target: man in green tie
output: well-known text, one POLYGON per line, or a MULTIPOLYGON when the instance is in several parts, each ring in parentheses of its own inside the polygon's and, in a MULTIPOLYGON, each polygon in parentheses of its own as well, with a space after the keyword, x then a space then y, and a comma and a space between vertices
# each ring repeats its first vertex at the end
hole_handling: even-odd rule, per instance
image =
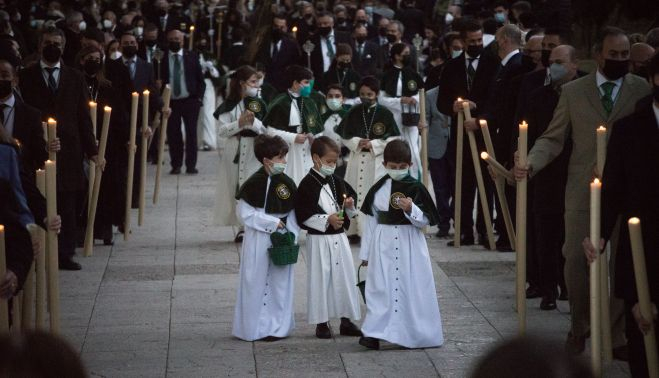
MULTIPOLYGON (((563 247, 563 254, 565 258, 565 278, 569 295, 571 318, 571 327, 566 344, 567 351, 577 354, 583 352, 589 327, 589 269, 580 243, 589 233, 589 184, 596 173, 596 127, 605 126, 610 134, 615 121, 632 113, 638 100, 650 93, 648 82, 628 72, 630 44, 625 32, 619 28, 607 27, 602 30, 595 44, 596 71, 562 86, 561 95, 552 120, 544 133, 536 141, 528 156, 528 166, 524 169, 514 168, 516 178, 532 177, 550 163, 560 154, 569 138, 572 143, 565 196, 565 241, 563 247)), ((614 357, 620 359, 626 359, 626 343, 623 332, 624 328, 623 304, 619 299, 611 298, 611 321, 614 357)), ((615 260, 615 252, 611 258, 615 260)))

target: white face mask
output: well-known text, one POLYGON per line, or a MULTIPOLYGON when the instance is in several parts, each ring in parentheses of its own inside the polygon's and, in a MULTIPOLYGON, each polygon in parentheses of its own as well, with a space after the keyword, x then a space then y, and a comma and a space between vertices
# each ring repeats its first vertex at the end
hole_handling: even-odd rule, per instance
POLYGON ((138 36, 142 36, 143 34, 143 27, 138 26, 138 27, 135 28, 135 34, 138 36))
POLYGON ((386 168, 386 171, 389 176, 394 180, 399 181, 406 177, 409 173, 409 169, 394 169, 386 168))
POLYGON ((270 168, 270 174, 271 176, 283 173, 286 169, 287 165, 287 163, 281 163, 273 162, 272 166, 270 168))
POLYGON ((257 97, 259 88, 248 86, 245 89, 245 95, 249 97, 257 97))
POLYGON ((104 19, 102 23, 103 24, 103 28, 107 29, 111 29, 113 25, 111 20, 105 19, 104 19))
POLYGON ((463 51, 461 50, 451 50, 451 54, 452 58, 456 58, 461 55, 463 51))
POLYGON ((81 31, 85 31, 87 26, 85 21, 83 20, 84 21, 80 21, 79 26, 79 30, 81 31))
POLYGON ((449 25, 453 22, 454 18, 454 16, 450 13, 446 13, 445 18, 445 22, 448 26, 449 25))
POLYGON ((319 171, 325 177, 333 175, 336 168, 336 166, 330 166, 323 164, 321 164, 319 171))
POLYGON ((258 79, 258 80, 257 84, 259 88, 263 86, 264 80, 265 79, 262 78, 258 79))
POLYGON ((333 111, 337 111, 341 109, 342 105, 342 103, 340 99, 332 98, 328 98, 327 100, 326 98, 326 103, 329 109, 330 109, 333 111))
POLYGON ((118 59, 122 57, 122 55, 120 51, 115 51, 110 54, 110 59, 114 60, 118 59))

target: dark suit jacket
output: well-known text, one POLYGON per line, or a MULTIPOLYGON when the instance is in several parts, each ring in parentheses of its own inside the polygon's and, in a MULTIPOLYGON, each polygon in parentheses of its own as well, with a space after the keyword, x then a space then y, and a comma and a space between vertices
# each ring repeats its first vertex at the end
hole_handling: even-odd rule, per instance
MULTIPOLYGON (((287 37, 283 37, 281 41, 281 45, 276 56, 273 57, 271 52, 272 42, 270 39, 265 40, 259 49, 257 61, 263 63, 266 69, 265 81, 270 83, 280 92, 285 91, 289 86, 288 80, 283 73, 288 66, 300 63, 301 55, 300 49, 296 41, 287 37)), ((305 61, 304 65, 306 68, 306 54, 303 54, 305 61)))
POLYGON ((377 68, 379 49, 378 45, 370 41, 365 41, 363 51, 361 55, 359 54, 356 41, 352 41, 354 46, 352 62, 355 69, 361 76, 373 76, 377 74, 377 68))
MULTIPOLYGON (((468 91, 467 84, 466 57, 464 53, 453 59, 447 61, 444 65, 444 69, 440 77, 439 86, 441 89, 438 94, 437 107, 441 113, 452 115, 451 132, 452 136, 457 135, 457 118, 453 111, 453 103, 459 97, 463 99, 469 99, 477 104, 477 109, 474 109, 471 113, 473 117, 478 117, 480 113, 485 107, 491 83, 495 76, 499 66, 498 58, 485 53, 481 54, 472 86, 468 91)), ((452 137, 449 142, 450 151, 455 151, 455 140, 457 139, 452 137)), ((480 133, 476 133, 478 141, 482 140, 480 133)), ((468 143, 464 143, 464 148, 468 148, 468 143)))
MULTIPOLYGON (((390 59, 390 53, 391 45, 387 43, 386 45, 380 46, 378 52, 378 63, 377 61, 378 75, 383 74, 388 68, 391 62, 390 59)), ((406 44, 410 50, 410 59, 412 63, 410 67, 416 71, 417 53, 415 47, 407 43, 406 44)))
POLYGON ((136 91, 130 78, 130 73, 128 69, 121 58, 114 60, 106 58, 104 64, 106 79, 112 82, 113 86, 123 101, 127 109, 130 109, 131 96, 132 92, 136 91))
POLYGON ((225 57, 225 62, 229 69, 233 70, 244 64, 248 64, 247 63, 244 56, 246 51, 246 45, 242 44, 236 45, 234 44, 227 49, 223 56, 225 57))
POLYGON ((20 71, 19 85, 24 102, 40 110, 43 122, 49 117, 57 119, 57 136, 60 140, 61 150, 57 155, 57 189, 61 192, 79 191, 85 189, 85 182, 82 164, 84 157, 91 157, 97 154, 96 142, 92 130, 92 125, 88 106, 89 96, 81 73, 62 64, 56 96, 52 94, 43 77, 40 65, 37 63, 20 71))
POLYGON ((521 121, 530 93, 538 88, 542 87, 544 85, 546 74, 546 69, 534 71, 524 74, 521 78, 518 94, 515 116, 515 124, 519 124, 521 121))
POLYGON ((659 295, 659 220, 659 177, 656 173, 659 169, 659 127, 651 103, 615 123, 608 141, 606 163, 603 174, 602 185, 602 236, 606 241, 610 238, 617 219, 621 218, 620 236, 615 264, 615 292, 617 296, 634 304, 637 300, 636 289, 627 221, 631 216, 640 218, 642 228, 647 274, 652 302, 658 303, 659 295))
MULTIPOLYGON (((311 40, 315 47, 311 54, 311 68, 313 72, 315 80, 315 84, 314 86, 317 90, 324 87, 323 82, 322 84, 324 73, 323 60, 321 42, 321 38, 319 34, 315 34, 311 39, 311 40)), ((347 44, 352 46, 352 40, 349 33, 334 30, 334 43, 335 49, 337 44, 342 43, 347 44)), ((306 54, 303 54, 303 63, 306 67, 306 54)))
POLYGON ((5 240, 7 269, 12 271, 17 276, 19 285, 17 291, 21 289, 33 260, 33 256, 30 235, 20 222, 18 215, 18 207, 15 195, 10 183, 4 179, 0 179, 0 196, 3 200, 0 203, 0 224, 5 225, 5 240))
MULTIPOLYGON (((205 83, 201 67, 199 62, 199 58, 196 53, 185 50, 183 50, 183 68, 189 97, 202 101, 203 96, 205 89, 205 83)), ((162 61, 161 77, 164 84, 170 84, 171 88, 169 73, 169 52, 165 52, 162 61)))
MULTIPOLYGON (((155 114, 155 112, 161 109, 163 105, 161 97, 154 78, 153 66, 143 59, 138 57, 137 56, 135 64, 135 75, 132 81, 132 86, 136 92, 140 93, 140 96, 144 90, 149 90, 150 94, 149 99, 149 106, 150 120, 155 114)), ((121 96, 121 95, 113 83, 112 90, 114 96, 121 96)), ((141 116, 138 122, 141 122, 141 116)), ((142 104, 140 100, 140 108, 142 104)), ((129 110, 131 108, 125 108, 129 110)))
POLYGON ((24 169, 33 177, 35 176, 35 170, 43 167, 43 163, 48 159, 48 154, 46 150, 46 144, 44 139, 41 116, 39 110, 26 104, 17 96, 16 97, 13 133, 12 137, 20 142, 21 148, 22 161, 24 169))

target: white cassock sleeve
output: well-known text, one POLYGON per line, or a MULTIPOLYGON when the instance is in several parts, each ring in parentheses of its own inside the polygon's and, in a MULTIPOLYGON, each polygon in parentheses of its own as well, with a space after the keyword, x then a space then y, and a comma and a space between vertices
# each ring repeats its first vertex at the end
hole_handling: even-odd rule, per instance
POLYGON ((388 109, 393 112, 398 112, 398 113, 402 112, 402 104, 399 97, 391 97, 387 95, 384 91, 379 91, 378 102, 384 106, 388 109))
POLYGON ((241 131, 238 120, 233 120, 232 112, 227 112, 220 114, 218 121, 219 121, 218 132, 218 136, 222 138, 228 138, 233 136, 237 134, 241 131))
POLYGON ((272 127, 268 126, 267 131, 268 135, 275 136, 280 136, 285 142, 291 146, 295 143, 295 139, 297 135, 297 133, 293 133, 285 131, 272 127))
POLYGON ((328 214, 314 214, 306 220, 303 224, 308 227, 321 232, 325 232, 328 228, 329 224, 328 220, 329 216, 328 214))
POLYGON ((412 210, 410 214, 403 212, 405 216, 415 227, 422 228, 429 224, 429 220, 417 205, 412 202, 412 210))
MULTIPOLYGON (((266 214, 264 211, 260 211, 243 200, 242 199, 238 201, 237 210, 237 215, 244 225, 261 232, 272 233, 276 231, 280 221, 280 219, 271 215, 266 214)), ((294 218, 295 228, 297 225, 294 218)), ((291 221, 287 221, 287 223, 291 221)))
POLYGON ((296 242, 297 244, 298 237, 300 232, 300 228, 296 218, 295 212, 296 211, 292 210, 288 213, 286 220, 286 230, 287 230, 291 232, 295 235, 296 242))
POLYGON ((374 232, 377 225, 377 221, 376 217, 368 215, 362 213, 363 216, 365 216, 365 229, 362 236, 361 240, 361 244, 360 248, 359 257, 362 260, 368 261, 371 241, 370 240, 374 232))
POLYGON ((354 208, 350 209, 351 208, 345 208, 345 213, 347 214, 348 218, 354 218, 358 215, 358 211, 354 208))
POLYGON ((362 138, 356 137, 352 137, 354 138, 346 139, 341 139, 343 144, 352 152, 357 152, 360 150, 358 146, 361 139, 362 138))

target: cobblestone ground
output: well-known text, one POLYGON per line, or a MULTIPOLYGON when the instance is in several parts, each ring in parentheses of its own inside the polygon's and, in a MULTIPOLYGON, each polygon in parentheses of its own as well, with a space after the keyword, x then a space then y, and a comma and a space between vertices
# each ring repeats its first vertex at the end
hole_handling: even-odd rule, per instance
MULTIPOLYGON (((306 271, 304 252, 295 268, 296 292, 295 304, 297 325, 291 338, 272 343, 239 341, 230 335, 239 266, 239 245, 234 244, 232 230, 215 228, 211 223, 218 156, 216 152, 199 152, 200 175, 169 176, 167 167, 163 178, 160 202, 156 207, 150 202, 155 166, 150 166, 145 225, 137 227, 136 212, 129 241, 117 236, 113 247, 96 246, 92 258, 77 258, 83 266, 82 272, 61 272, 62 333, 79 351, 92 376, 117 377, 208 377, 231 376, 294 377, 298 376, 363 377, 383 376, 392 377, 468 377, 470 368, 481 355, 498 342, 516 334, 517 322, 514 307, 514 254, 485 251, 481 248, 446 248, 446 241, 432 237, 429 241, 446 342, 442 347, 422 350, 404 350, 386 343, 381 351, 367 351, 353 338, 337 336, 327 341, 315 338, 313 325, 306 324, 306 271)), ((568 305, 561 301, 556 311, 540 311, 538 299, 528 301, 528 331, 562 343, 569 326, 568 305)), ((627 365, 617 362, 606 367, 605 377, 629 377, 627 365)))

